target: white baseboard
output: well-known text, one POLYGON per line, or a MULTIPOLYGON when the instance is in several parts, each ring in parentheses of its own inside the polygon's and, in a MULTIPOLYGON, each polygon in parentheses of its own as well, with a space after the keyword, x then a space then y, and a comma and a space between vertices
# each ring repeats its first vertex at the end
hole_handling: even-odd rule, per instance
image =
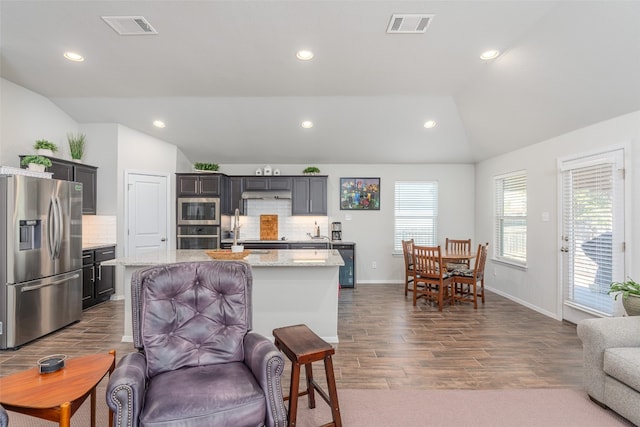
POLYGON ((557 315, 556 313, 551 312, 542 309, 527 302, 508 294, 493 288, 489 287, 485 287, 485 289, 497 294, 508 299, 517 303, 533 310, 548 317, 561 321, 562 317, 557 315))
POLYGON ((363 284, 404 284, 404 281, 388 280, 359 280, 356 284, 356 286, 363 284))

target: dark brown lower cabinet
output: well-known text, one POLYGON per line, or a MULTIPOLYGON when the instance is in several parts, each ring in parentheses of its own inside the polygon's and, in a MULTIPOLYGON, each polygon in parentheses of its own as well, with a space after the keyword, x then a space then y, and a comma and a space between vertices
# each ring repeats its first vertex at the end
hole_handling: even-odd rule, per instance
POLYGON ((115 258, 115 246, 107 247, 83 251, 83 292, 82 301, 83 309, 86 309, 102 302, 109 300, 111 295, 115 293, 115 267, 111 266, 103 266, 102 262, 115 258))

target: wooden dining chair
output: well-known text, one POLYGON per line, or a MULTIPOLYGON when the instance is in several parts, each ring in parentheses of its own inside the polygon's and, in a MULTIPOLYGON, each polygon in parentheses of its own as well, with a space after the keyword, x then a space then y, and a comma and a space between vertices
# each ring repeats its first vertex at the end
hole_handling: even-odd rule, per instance
MULTIPOLYGON (((464 253, 469 253, 471 250, 471 239, 462 240, 456 239, 452 239, 446 238, 445 245, 446 251, 449 253, 453 253, 457 252, 464 253)), ((454 259, 447 262, 447 269, 452 270, 458 268, 470 268, 470 263, 468 259, 454 259)))
POLYGON ((437 303, 439 311, 442 311, 445 299, 453 303, 451 299, 451 287, 453 279, 453 275, 445 269, 440 267, 442 263, 441 249, 440 246, 432 247, 413 245, 414 276, 413 297, 413 305, 415 306, 418 298, 423 298, 437 303), (423 287, 419 286, 422 283, 423 287))
POLYGON ((453 275, 453 284, 452 288, 453 296, 453 301, 460 301, 473 302, 474 309, 477 309, 477 299, 479 295, 483 304, 485 303, 484 280, 485 267, 489 243, 479 245, 474 269, 463 268, 455 269, 451 272, 453 275), (478 282, 481 284, 478 289, 478 282))
POLYGON ((405 298, 408 294, 409 288, 410 283, 413 289, 414 282, 413 259, 413 250, 414 242, 413 238, 408 240, 402 240, 402 244, 403 254, 405 266, 405 281, 404 292, 405 298))

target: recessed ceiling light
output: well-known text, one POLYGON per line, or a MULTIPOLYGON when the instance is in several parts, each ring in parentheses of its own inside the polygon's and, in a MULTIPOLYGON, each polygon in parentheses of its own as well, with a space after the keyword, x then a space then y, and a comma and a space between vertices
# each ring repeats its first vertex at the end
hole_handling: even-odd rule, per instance
POLYGON ((306 129, 312 128, 313 126, 313 122, 309 121, 303 121, 301 124, 302 127, 306 129))
POLYGON ((314 56, 313 52, 308 50, 301 50, 296 53, 296 57, 300 60, 305 61, 311 60, 314 56))
POLYGON ((436 121, 432 120, 429 120, 424 123, 424 127, 428 129, 433 128, 436 126, 436 121))
POLYGON ((84 61, 84 57, 82 55, 72 52, 69 51, 64 53, 64 57, 69 60, 71 61, 78 62, 82 62, 84 61))
POLYGON ((153 125, 159 128, 165 128, 166 125, 163 121, 159 120, 155 120, 153 123, 153 125))
POLYGON ((498 50, 487 50, 480 55, 480 58, 483 60, 490 60, 495 58, 499 56, 500 55, 500 51, 498 50))

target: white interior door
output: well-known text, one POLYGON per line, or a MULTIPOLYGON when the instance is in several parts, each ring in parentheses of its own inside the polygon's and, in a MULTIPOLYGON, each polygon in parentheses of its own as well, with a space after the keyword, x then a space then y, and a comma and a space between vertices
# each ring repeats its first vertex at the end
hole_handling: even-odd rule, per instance
POLYGON ((125 255, 131 257, 139 255, 145 252, 169 249, 168 236, 170 235, 168 193, 169 176, 160 174, 132 172, 126 172, 127 198, 127 246, 125 255))
POLYGON ((565 161, 561 164, 562 183, 561 200, 562 214, 561 253, 563 300, 563 318, 575 323, 587 317, 619 314, 619 306, 608 293, 610 282, 623 280, 625 272, 624 255, 624 150, 613 151, 565 161))

